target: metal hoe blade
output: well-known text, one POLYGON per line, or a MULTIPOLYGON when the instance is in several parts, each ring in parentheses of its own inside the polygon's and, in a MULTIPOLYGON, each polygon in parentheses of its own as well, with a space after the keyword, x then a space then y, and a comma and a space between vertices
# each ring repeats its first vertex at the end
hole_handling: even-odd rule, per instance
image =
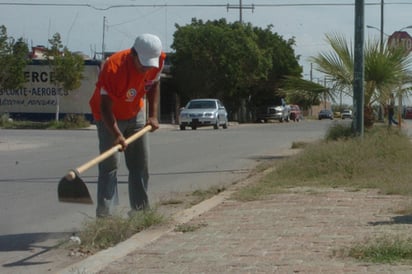
POLYGON ((58 185, 58 198, 60 202, 74 203, 89 204, 94 204, 86 185, 78 175, 76 174, 75 178, 71 180, 67 178, 67 176, 63 177, 60 181, 58 185))
MULTIPOLYGON (((64 202, 72 203, 93 204, 91 197, 86 185, 80 178, 80 174, 91 167, 101 162, 120 150, 122 145, 117 144, 103 153, 73 170, 72 170, 64 177, 60 181, 58 187, 58 197, 59 201, 64 202)), ((146 126, 125 140, 126 144, 130 144, 151 130, 152 130, 152 125, 146 125, 146 126)))

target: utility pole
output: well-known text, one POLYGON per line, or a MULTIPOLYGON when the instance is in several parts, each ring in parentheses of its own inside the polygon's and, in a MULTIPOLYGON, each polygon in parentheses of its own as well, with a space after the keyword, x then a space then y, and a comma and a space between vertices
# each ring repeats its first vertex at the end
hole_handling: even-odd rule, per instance
POLYGON ((254 5, 253 4, 249 5, 244 5, 242 4, 242 0, 239 0, 239 5, 233 5, 227 4, 227 9, 229 12, 229 9, 239 9, 239 22, 242 23, 243 21, 242 17, 242 13, 243 9, 251 9, 253 13, 254 9, 254 5))
POLYGON ((312 83, 313 79, 313 63, 310 63, 310 80, 312 83))
POLYGON ((354 95, 353 102, 355 111, 354 128, 357 135, 363 138, 364 132, 364 69, 364 6, 364 0, 355 0, 355 38, 354 42, 355 46, 354 55, 354 82, 353 87, 354 95))
POLYGON ((239 22, 242 23, 242 0, 239 0, 239 22))
POLYGON ((381 12, 380 17, 381 15, 380 34, 380 49, 382 53, 383 51, 383 43, 384 37, 383 39, 384 33, 384 0, 381 0, 381 12))
POLYGON ((106 22, 106 18, 104 15, 103 20, 103 28, 102 43, 102 58, 100 59, 104 60, 105 52, 105 36, 106 22))

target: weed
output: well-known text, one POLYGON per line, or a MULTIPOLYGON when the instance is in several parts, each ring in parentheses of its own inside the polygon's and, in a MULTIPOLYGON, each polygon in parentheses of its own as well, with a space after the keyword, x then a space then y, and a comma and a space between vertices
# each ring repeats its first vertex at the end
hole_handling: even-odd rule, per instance
POLYGON ((348 250, 347 255, 351 257, 355 258, 359 260, 372 262, 377 263, 391 263, 398 262, 406 260, 411 261, 412 259, 412 238, 409 237, 407 238, 399 236, 389 235, 385 235, 374 239, 367 239, 364 243, 358 244, 348 250))
POLYGON ((203 201, 216 195, 225 190, 225 188, 217 187, 212 187, 206 190, 197 190, 192 193, 192 197, 193 196, 196 198, 191 203, 192 205, 197 204, 203 201))
POLYGON ((181 224, 177 225, 175 229, 173 230, 176 232, 180 232, 184 233, 193 232, 203 227, 207 226, 208 225, 204 223, 192 224, 189 223, 185 224, 181 224))
POLYGON ((3 127, 8 125, 13 121, 10 118, 8 113, 2 113, 4 114, 0 114, 0 127, 3 127))
POLYGON ((0 127, 7 129, 65 129, 84 128, 89 126, 90 124, 84 117, 83 115, 73 114, 67 114, 62 120, 56 121, 56 120, 41 122, 36 121, 16 120, 9 119, 9 117, 7 114, 3 114, 0 119, 0 127))
POLYGON ((304 148, 309 144, 306 142, 298 141, 300 142, 292 142, 292 144, 291 148, 294 149, 300 149, 304 148))
POLYGON ((183 200, 175 199, 168 199, 170 200, 165 200, 160 202, 159 204, 162 205, 172 205, 183 204, 184 202, 183 200))
MULTIPOLYGON (((163 222, 163 216, 158 214, 155 210, 138 211, 129 218, 125 218, 120 215, 115 215, 104 218, 91 219, 86 221, 83 226, 84 227, 79 234, 79 238, 81 239, 81 243, 78 248, 83 253, 92 254, 99 250, 105 249, 113 246, 118 243, 127 239, 146 228, 163 222)), ((69 246, 69 248, 73 248, 73 246, 69 246)))
POLYGON ((334 123, 328 130, 326 133, 325 138, 325 140, 330 141, 335 141, 341 139, 346 139, 351 138, 354 136, 353 131, 351 127, 343 124, 338 123, 334 123))

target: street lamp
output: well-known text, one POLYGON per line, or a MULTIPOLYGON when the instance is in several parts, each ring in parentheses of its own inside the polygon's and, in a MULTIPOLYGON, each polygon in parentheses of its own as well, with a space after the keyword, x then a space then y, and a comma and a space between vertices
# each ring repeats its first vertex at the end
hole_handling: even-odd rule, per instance
POLYGON ((402 28, 398 31, 402 31, 406 29, 411 29, 412 27, 412 25, 408 25, 410 26, 407 26, 403 28, 402 28))
MULTIPOLYGON (((374 29, 380 32, 386 36, 390 37, 388 36, 392 36, 386 33, 381 31, 381 29, 370 25, 366 25, 366 27, 370 29, 374 29)), ((412 25, 410 25, 405 27, 404 27, 394 32, 404 31, 402 30, 408 29, 412 29, 412 25)), ((381 41, 383 44, 383 36, 381 36, 381 41)))
MULTIPOLYGON (((381 32, 381 29, 370 25, 366 25, 367 28, 374 29, 380 32, 381 32)), ((384 35, 389 36, 391 35, 389 35, 384 32, 382 32, 384 35)), ((412 27, 412 26, 407 26, 409 27, 405 27, 407 28, 412 27)), ((383 41, 383 37, 382 35, 382 39, 383 41)))

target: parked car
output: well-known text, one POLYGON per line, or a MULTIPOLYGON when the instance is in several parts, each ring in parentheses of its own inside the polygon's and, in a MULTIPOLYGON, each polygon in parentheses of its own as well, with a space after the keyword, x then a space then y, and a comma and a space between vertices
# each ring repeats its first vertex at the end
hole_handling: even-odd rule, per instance
POLYGON ((190 100, 184 108, 182 108, 179 117, 179 124, 181 130, 185 130, 186 126, 190 126, 194 131, 199 127, 209 126, 213 126, 214 129, 218 129, 221 125, 225 130, 228 125, 228 115, 226 110, 224 106, 219 99, 212 99, 206 98, 208 99, 196 99, 190 100))
POLYGON ((297 105, 290 105, 290 115, 289 113, 290 120, 297 122, 299 122, 302 118, 302 113, 299 106, 297 105))
POLYGON ((334 119, 335 118, 341 118, 341 112, 337 111, 333 112, 334 119))
POLYGON ((352 110, 346 109, 342 111, 341 116, 342 119, 348 118, 351 119, 353 118, 352 114, 352 110))
POLYGON ((331 110, 327 109, 323 109, 319 112, 318 117, 319 120, 324 119, 330 119, 332 120, 334 118, 333 113, 331 110))
POLYGON ((258 114, 257 119, 257 121, 264 121, 265 123, 269 121, 270 120, 279 120, 277 121, 282 122, 284 121, 289 122, 290 111, 290 107, 288 105, 284 106, 267 106, 265 112, 258 114))
POLYGON ((412 107, 406 107, 404 115, 404 119, 412 119, 412 107))

